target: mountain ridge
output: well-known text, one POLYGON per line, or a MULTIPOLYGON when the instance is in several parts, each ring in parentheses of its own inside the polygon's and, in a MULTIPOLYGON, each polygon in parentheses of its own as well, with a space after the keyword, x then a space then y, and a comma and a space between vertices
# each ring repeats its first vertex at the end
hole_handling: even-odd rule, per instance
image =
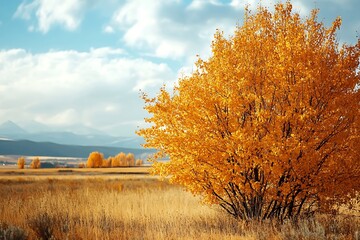
POLYGON ((0 125, 0 133, 5 134, 25 134, 28 132, 22 128, 18 125, 12 121, 11 120, 7 120, 9 121, 6 121, 0 125))
POLYGON ((34 156, 41 156, 64 157, 72 157, 87 158, 91 152, 97 151, 103 153, 105 157, 114 156, 121 152, 128 153, 133 153, 136 158, 146 159, 148 155, 152 154, 156 151, 152 149, 128 148, 119 147, 97 146, 89 146, 69 145, 61 144, 50 142, 36 142, 28 140, 4 140, 0 139, 0 155, 11 155, 34 156))
POLYGON ((0 124, 0 138, 3 138, 15 140, 28 140, 38 142, 51 142, 59 144, 65 144, 85 146, 104 146, 113 147, 136 148, 142 148, 141 146, 144 142, 143 138, 139 137, 119 137, 107 135, 95 129, 87 128, 89 130, 88 134, 79 134, 69 131, 52 131, 44 125, 44 131, 37 129, 37 131, 32 131, 29 129, 24 129, 14 122, 10 120, 0 124))

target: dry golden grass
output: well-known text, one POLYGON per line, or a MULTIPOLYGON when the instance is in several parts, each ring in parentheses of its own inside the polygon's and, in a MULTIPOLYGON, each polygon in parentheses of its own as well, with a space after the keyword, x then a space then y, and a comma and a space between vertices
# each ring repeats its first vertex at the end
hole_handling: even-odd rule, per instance
POLYGON ((46 176, 0 176, 0 229, 3 222, 3 229, 9 226, 15 226, 23 230, 27 235, 29 239, 49 238, 51 236, 56 239, 359 239, 360 218, 319 216, 315 219, 300 222, 298 226, 287 224, 280 226, 270 223, 257 224, 253 223, 239 223, 225 215, 215 207, 211 207, 201 204, 198 199, 180 188, 146 175, 134 174, 120 175, 116 174, 100 175, 72 174, 65 178, 59 173, 46 176))
POLYGON ((141 177, 153 178, 150 176, 148 176, 149 171, 149 167, 124 167, 120 168, 60 168, 38 169, 0 169, 0 179, 5 180, 19 180, 19 179, 24 181, 29 180, 33 181, 36 180, 45 180, 49 178, 54 179, 84 179, 101 178, 112 179, 117 178, 121 176, 126 178, 127 175, 137 175, 141 177))
POLYGON ((127 167, 105 168, 61 168, 27 169, 5 168, 0 168, 0 178, 4 176, 15 175, 57 175, 65 173, 76 175, 77 174, 94 174, 92 175, 101 174, 148 174, 150 167, 146 166, 140 166, 142 167, 136 166, 138 167, 127 167))

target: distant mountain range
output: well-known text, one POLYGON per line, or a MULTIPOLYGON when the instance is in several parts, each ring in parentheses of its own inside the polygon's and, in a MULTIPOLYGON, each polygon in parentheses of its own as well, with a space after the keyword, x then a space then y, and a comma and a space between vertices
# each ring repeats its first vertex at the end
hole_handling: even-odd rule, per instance
POLYGON ((0 135, 16 135, 27 134, 27 132, 16 124, 14 122, 10 121, 6 121, 0 125, 0 135))
POLYGON ((89 146, 67 145, 59 144, 48 142, 35 142, 27 140, 8 140, 0 139, 0 155, 10 155, 33 156, 45 156, 62 157, 66 157, 87 158, 91 152, 96 151, 103 153, 106 158, 110 156, 114 156, 121 152, 128 153, 133 153, 136 158, 146 159, 146 157, 156 151, 149 149, 139 149, 115 147, 89 146))
POLYGON ((141 148, 141 144, 145 141, 140 137, 116 137, 107 135, 97 130, 84 127, 80 126, 75 126, 82 134, 75 133, 72 131, 53 131, 48 127, 38 123, 30 125, 33 126, 37 126, 28 130, 21 127, 17 124, 11 121, 6 121, 0 125, 0 139, 19 140, 28 140, 38 142, 50 142, 54 143, 70 145, 89 146, 104 146, 111 147, 134 148, 141 148))
POLYGON ((91 152, 96 151, 103 153, 105 157, 113 156, 121 152, 134 154, 136 158, 140 158, 145 159, 147 155, 154 153, 155 151, 151 149, 145 149, 140 146, 145 141, 140 137, 118 137, 110 136, 93 129, 78 127, 85 134, 79 134, 68 131, 51 131, 45 126, 37 125, 38 128, 29 130, 23 128, 11 121, 8 121, 0 124, 0 155, 13 155, 36 156, 72 157, 77 157, 86 158, 91 152))

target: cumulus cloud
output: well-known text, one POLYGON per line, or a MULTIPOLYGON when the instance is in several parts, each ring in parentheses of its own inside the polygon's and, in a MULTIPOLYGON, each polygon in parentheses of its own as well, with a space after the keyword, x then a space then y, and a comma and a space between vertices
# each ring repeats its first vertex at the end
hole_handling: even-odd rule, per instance
POLYGON ((145 113, 141 111, 143 103, 139 96, 139 89, 154 94, 165 83, 172 83, 176 78, 176 74, 164 63, 155 63, 139 58, 127 58, 122 49, 98 48, 85 52, 73 51, 51 51, 44 53, 33 54, 23 49, 13 49, 0 51, 0 91, 2 99, 0 103, 0 112, 8 119, 32 120, 49 125, 64 126, 76 124, 82 124, 115 134, 128 135, 132 134, 138 123, 142 121, 145 113), (129 125, 128 129, 123 127, 124 123, 129 125))
MULTIPOLYGON (((207 1, 199 0, 194 0, 189 3, 184 1, 172 0, 142 1, 138 0, 132 0, 125 3, 118 8, 114 14, 110 25, 115 29, 120 29, 123 33, 122 38, 126 45, 129 47, 146 52, 157 57, 174 59, 177 60, 186 58, 190 58, 191 62, 196 54, 207 57, 210 52, 210 48, 211 40, 217 28, 224 31, 226 35, 231 35, 236 25, 242 22, 244 9, 247 5, 252 10, 256 9, 259 2, 254 0, 233 0, 228 2, 216 0, 207 1)), ((351 5, 359 5, 353 0, 346 0, 347 4, 341 4, 332 0, 319 0, 318 3, 295 0, 293 2, 294 11, 298 12, 301 16, 308 16, 313 8, 320 8, 321 12, 320 17, 326 16, 330 19, 325 19, 328 24, 338 16, 332 12, 335 10, 350 22, 345 23, 353 28, 348 15, 343 11, 351 5)), ((264 1, 260 4, 273 10, 273 5, 280 1, 271 0, 269 1, 264 1)), ((358 14, 354 12, 350 15, 358 14)))
POLYGON ((34 0, 31 2, 24 2, 20 4, 15 13, 13 17, 21 18, 27 20, 31 20, 35 14, 38 22, 36 29, 44 33, 48 32, 53 25, 59 25, 63 27, 68 30, 74 30, 80 25, 84 13, 85 1, 75 0, 62 0, 60 4, 58 0, 34 0))
POLYGON ((228 4, 223 4, 218 1, 194 1, 188 4, 183 1, 170 0, 146 1, 135 0, 128 1, 117 10, 113 16, 112 23, 114 27, 123 31, 123 39, 127 46, 149 52, 147 53, 157 57, 175 59, 183 59, 189 56, 193 58, 196 54, 205 55, 209 53, 211 40, 217 28, 230 32, 234 29, 236 23, 236 19, 240 19, 242 15, 240 10, 234 8, 228 4))
MULTIPOLYGON (((122 38, 126 46, 146 53, 157 57, 183 61, 185 60, 185 66, 193 62, 197 54, 205 58, 209 56, 210 52, 210 46, 213 35, 217 29, 224 31, 225 35, 232 35, 236 25, 242 22, 245 7, 248 6, 253 10, 257 8, 258 2, 254 0, 241 1, 237 0, 226 2, 218 0, 205 1, 201 0, 194 0, 189 2, 174 0, 167 0, 147 1, 134 0, 126 2, 118 8, 114 14, 111 23, 107 26, 112 26, 112 30, 119 30, 123 33, 122 38)), ((309 14, 310 10, 315 7, 301 1, 293 0, 294 10, 304 16, 309 14)), ((265 1, 260 4, 271 9, 277 1, 265 1)))

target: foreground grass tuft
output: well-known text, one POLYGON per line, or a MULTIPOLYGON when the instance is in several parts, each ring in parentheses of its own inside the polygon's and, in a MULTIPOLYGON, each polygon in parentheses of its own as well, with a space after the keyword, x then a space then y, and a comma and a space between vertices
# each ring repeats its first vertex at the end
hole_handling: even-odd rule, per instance
POLYGON ((22 229, 18 227, 4 223, 0 223, 0 239, 3 240, 23 240, 27 239, 27 235, 26 232, 22 229))

